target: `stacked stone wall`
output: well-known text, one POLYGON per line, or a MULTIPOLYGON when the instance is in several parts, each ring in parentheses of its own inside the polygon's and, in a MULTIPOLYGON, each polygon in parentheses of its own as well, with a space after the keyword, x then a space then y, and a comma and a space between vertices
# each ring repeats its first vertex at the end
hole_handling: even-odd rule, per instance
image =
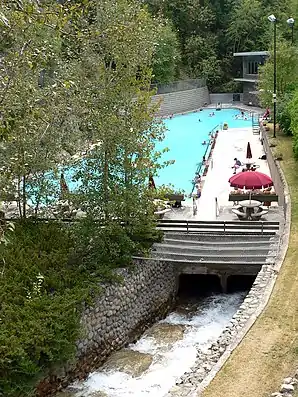
POLYGON ((82 379, 90 372, 102 364, 111 353, 136 340, 147 328, 167 315, 174 305, 178 286, 178 277, 173 266, 157 261, 148 261, 142 263, 137 261, 132 270, 123 269, 118 273, 124 281, 117 283, 102 286, 102 290, 98 298, 94 302, 92 306, 86 306, 81 318, 82 337, 77 343, 77 356, 75 361, 56 370, 37 387, 37 395, 43 397, 52 395, 63 388, 76 379, 82 379))
POLYGON ((130 272, 126 270, 122 270, 123 282, 120 284, 115 284, 103 287, 102 293, 91 308, 89 307, 84 311, 81 322, 84 336, 78 343, 78 357, 85 356, 87 352, 94 350, 99 354, 101 354, 100 361, 105 359, 112 351, 118 349, 139 335, 139 331, 148 325, 157 321, 166 315, 174 303, 177 286, 177 277, 173 266, 161 262, 151 261, 146 261, 146 263, 137 263, 134 270, 130 272), (103 353, 101 346, 108 346, 103 353))

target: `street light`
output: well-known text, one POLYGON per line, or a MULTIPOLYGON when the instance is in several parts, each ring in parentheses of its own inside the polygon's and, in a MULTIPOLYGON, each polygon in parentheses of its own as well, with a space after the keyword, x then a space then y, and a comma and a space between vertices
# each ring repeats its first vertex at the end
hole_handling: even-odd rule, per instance
POLYGON ((295 21, 294 18, 290 17, 287 21, 287 23, 291 29, 291 42, 293 45, 294 39, 294 25, 295 21))
POLYGON ((273 97, 273 101, 274 109, 273 114, 274 112, 274 117, 273 124, 274 122, 273 129, 273 137, 276 138, 276 24, 277 20, 275 16, 273 14, 269 16, 268 15, 268 20, 272 23, 274 24, 274 78, 273 97))

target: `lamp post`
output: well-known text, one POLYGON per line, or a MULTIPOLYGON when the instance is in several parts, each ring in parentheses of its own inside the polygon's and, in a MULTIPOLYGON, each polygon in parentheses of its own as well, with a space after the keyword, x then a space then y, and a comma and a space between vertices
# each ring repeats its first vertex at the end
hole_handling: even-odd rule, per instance
POLYGON ((294 18, 290 17, 287 21, 287 23, 291 29, 291 42, 293 45, 294 39, 294 25, 295 21, 294 18))
POLYGON ((274 107, 273 112, 273 119, 274 117, 273 124, 273 137, 276 138, 276 25, 277 21, 276 17, 273 14, 268 17, 268 19, 269 21, 274 24, 274 78, 273 97, 273 103, 274 107))

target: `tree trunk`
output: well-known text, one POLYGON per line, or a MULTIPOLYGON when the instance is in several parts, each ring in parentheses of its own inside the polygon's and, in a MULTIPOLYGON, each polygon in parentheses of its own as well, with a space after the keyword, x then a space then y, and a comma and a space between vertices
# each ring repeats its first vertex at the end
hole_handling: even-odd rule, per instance
POLYGON ((104 209, 105 221, 107 221, 109 217, 108 208, 109 195, 108 192, 109 172, 108 153, 105 147, 104 156, 104 163, 103 182, 103 191, 104 205, 104 209))
POLYGON ((19 212, 20 219, 21 217, 22 219, 22 215, 21 198, 21 187, 20 189, 21 183, 21 177, 18 177, 17 188, 17 204, 19 212))
POLYGON ((23 210, 23 218, 26 219, 26 177, 27 176, 23 175, 23 183, 22 190, 23 210))
POLYGON ((128 192, 130 191, 131 181, 131 175, 130 160, 126 151, 124 158, 124 173, 125 191, 124 195, 125 205, 125 221, 126 225, 128 225, 130 217, 130 213, 128 203, 130 199, 128 192))

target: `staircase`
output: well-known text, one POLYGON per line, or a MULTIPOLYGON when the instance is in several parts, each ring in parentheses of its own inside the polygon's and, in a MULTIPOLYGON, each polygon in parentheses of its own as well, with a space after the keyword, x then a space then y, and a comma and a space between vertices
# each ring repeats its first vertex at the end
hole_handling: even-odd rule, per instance
POLYGON ((253 134, 255 134, 259 135, 260 133, 260 129, 258 117, 258 114, 253 114, 252 119, 252 124, 253 134))
POLYGON ((171 262, 203 265, 234 266, 244 265, 247 266, 261 266, 265 264, 273 264, 279 247, 279 222, 258 222, 218 221, 207 222, 187 221, 177 220, 165 220, 158 223, 158 228, 164 230, 165 234, 162 243, 154 244, 151 254, 152 258, 171 262))

